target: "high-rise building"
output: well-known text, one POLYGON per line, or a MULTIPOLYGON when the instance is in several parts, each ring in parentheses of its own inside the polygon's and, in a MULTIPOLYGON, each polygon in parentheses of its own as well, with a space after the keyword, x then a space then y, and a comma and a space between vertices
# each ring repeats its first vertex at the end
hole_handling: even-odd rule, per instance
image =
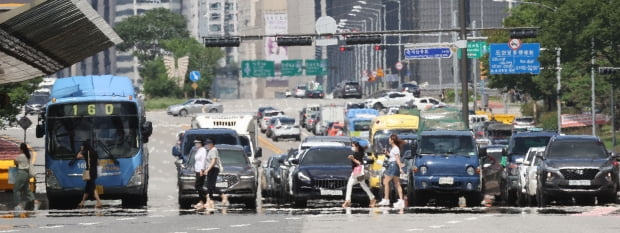
MULTIPOLYGON (((132 79, 134 84, 137 88, 141 87, 143 83, 138 71, 138 60, 129 52, 121 52, 112 47, 94 55, 71 67, 63 70, 57 73, 57 77, 63 77, 77 75, 95 75, 112 74, 122 76, 126 76, 132 79)), ((158 8, 165 8, 177 13, 181 13, 182 0, 89 0, 94 9, 113 27, 117 23, 128 17, 142 14, 146 11, 158 8)))

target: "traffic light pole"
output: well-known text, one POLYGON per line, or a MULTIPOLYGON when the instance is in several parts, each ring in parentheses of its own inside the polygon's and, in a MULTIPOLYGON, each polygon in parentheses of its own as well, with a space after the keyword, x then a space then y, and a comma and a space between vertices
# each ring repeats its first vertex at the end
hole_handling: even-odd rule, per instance
POLYGON ((556 74, 557 82, 556 95, 557 115, 558 133, 561 133, 562 126, 561 115, 561 94, 560 96, 561 88, 561 62, 560 58, 561 54, 561 48, 555 48, 556 52, 556 74))
MULTIPOLYGON (((468 84, 467 79, 469 72, 468 66, 467 49, 465 45, 461 50, 462 55, 459 61, 459 67, 461 83, 462 99, 461 97, 462 109, 462 118, 466 128, 469 128, 469 117, 468 84)), ((460 40, 467 40, 466 9, 466 4, 467 0, 459 0, 459 12, 460 40)))

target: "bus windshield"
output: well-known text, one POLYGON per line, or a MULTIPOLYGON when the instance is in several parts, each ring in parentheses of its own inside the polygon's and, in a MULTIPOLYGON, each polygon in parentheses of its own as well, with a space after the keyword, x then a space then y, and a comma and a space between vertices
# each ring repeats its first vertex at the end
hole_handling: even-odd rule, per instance
POLYGON ((139 126, 136 105, 132 103, 80 103, 74 104, 55 105, 50 106, 48 113, 47 130, 48 149, 50 156, 54 159, 71 159, 75 157, 83 142, 90 141, 93 147, 98 154, 99 158, 125 158, 134 156, 138 152, 140 145, 138 135, 139 126))
POLYGON ((354 131, 366 131, 370 129, 371 121, 371 119, 367 119, 369 120, 357 120, 353 122, 353 127, 354 131))

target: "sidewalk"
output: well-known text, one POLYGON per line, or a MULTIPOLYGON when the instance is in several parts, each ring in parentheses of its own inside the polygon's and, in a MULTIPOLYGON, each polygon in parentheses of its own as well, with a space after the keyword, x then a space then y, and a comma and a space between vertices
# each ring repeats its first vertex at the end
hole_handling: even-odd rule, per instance
POLYGON ((16 143, 7 139, 7 138, 0 136, 0 160, 12 160, 20 154, 19 144, 16 143))

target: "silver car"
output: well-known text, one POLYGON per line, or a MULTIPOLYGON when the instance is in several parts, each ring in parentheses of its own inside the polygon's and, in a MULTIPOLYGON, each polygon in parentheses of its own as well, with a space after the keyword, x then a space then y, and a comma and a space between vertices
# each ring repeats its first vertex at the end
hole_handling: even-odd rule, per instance
POLYGON ((168 115, 179 116, 187 116, 188 114, 205 113, 219 113, 223 112, 223 105, 220 103, 216 103, 211 100, 202 98, 195 99, 190 99, 183 104, 173 105, 168 107, 167 111, 168 115))
POLYGON ((282 138, 293 138, 297 141, 301 141, 301 131, 300 126, 295 124, 295 119, 290 117, 277 117, 273 125, 271 137, 275 142, 282 138))

